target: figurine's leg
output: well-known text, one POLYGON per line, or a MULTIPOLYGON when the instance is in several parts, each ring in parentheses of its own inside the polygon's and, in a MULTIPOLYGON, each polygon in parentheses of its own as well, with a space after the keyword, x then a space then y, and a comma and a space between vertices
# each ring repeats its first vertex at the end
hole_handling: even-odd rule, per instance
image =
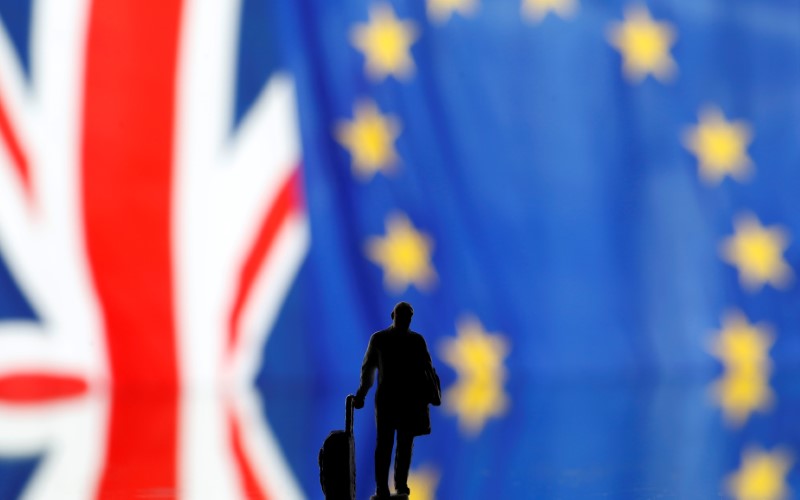
POLYGON ((375 452, 375 468, 376 494, 389 496, 388 480, 394 436, 394 430, 391 426, 383 425, 378 421, 377 430, 377 442, 375 452))
POLYGON ((412 452, 414 435, 406 431, 397 430, 397 445, 395 459, 395 486, 398 494, 408 494, 409 490, 407 484, 412 452))

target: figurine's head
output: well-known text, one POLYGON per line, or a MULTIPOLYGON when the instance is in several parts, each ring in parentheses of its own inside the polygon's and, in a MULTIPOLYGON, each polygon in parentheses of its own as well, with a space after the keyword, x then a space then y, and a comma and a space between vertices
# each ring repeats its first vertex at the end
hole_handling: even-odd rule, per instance
POLYGON ((409 327, 413 313, 413 308, 408 302, 399 302, 394 308, 391 314, 391 317, 393 321, 393 325, 397 328, 407 330, 409 327))

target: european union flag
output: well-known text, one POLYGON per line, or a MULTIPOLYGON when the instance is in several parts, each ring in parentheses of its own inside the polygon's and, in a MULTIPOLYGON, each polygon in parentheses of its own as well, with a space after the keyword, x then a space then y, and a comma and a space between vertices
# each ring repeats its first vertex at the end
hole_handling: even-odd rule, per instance
MULTIPOLYGON (((288 40, 295 53, 311 233, 311 248, 268 347, 261 377, 268 397, 278 397, 285 380, 312 381, 313 393, 293 392, 292 405, 268 414, 308 495, 317 496, 315 453, 328 430, 343 427, 343 398, 357 386, 358 368, 370 334, 388 325, 390 308, 401 299, 413 303, 416 312, 412 326, 425 335, 442 379, 444 406, 433 410, 433 435, 417 439, 412 464, 412 498, 786 498, 800 491, 795 459, 800 443, 796 376, 800 350, 797 277, 800 212, 796 193, 800 183, 800 7, 794 2, 709 1, 595 2, 572 0, 459 0, 330 2, 309 0, 293 6, 288 40)), ((373 492, 374 424, 371 412, 355 414, 359 499, 373 492)))

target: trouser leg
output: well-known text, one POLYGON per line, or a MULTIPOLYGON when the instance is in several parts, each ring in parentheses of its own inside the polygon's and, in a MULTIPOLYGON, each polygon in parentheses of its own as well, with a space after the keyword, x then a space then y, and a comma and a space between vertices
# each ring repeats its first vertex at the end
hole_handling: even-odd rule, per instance
POLYGON ((394 429, 390 427, 380 425, 380 422, 377 429, 377 442, 375 452, 375 470, 376 492, 380 494, 389 492, 388 484, 388 480, 394 436, 394 429))
POLYGON ((408 488, 407 483, 411 459, 413 444, 413 440, 414 436, 410 433, 398 430, 397 435, 397 443, 395 459, 395 486, 398 493, 408 493, 408 488))

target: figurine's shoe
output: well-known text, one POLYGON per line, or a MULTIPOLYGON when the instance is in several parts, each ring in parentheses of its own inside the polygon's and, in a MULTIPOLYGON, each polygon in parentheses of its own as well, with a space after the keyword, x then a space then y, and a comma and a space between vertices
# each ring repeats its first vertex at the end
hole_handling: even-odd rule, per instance
POLYGON ((376 491, 376 493, 370 497, 370 500, 388 500, 392 498, 393 498, 389 491, 376 491))

